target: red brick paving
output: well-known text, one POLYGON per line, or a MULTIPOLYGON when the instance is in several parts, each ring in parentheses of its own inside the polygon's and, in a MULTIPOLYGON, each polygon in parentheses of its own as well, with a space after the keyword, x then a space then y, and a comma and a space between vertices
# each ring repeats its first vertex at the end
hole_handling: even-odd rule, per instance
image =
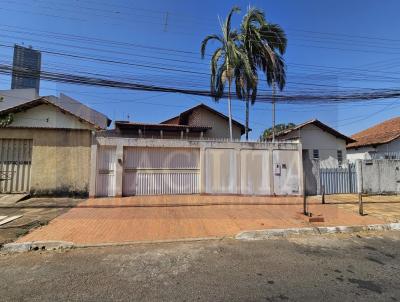
POLYGON ((310 211, 315 215, 323 214, 325 223, 315 223, 311 224, 301 217, 302 207, 302 198, 296 197, 255 197, 233 196, 207 196, 191 195, 189 196, 157 196, 93 199, 83 202, 68 212, 54 219, 46 226, 40 228, 21 238, 17 242, 53 240, 69 241, 78 244, 89 244, 185 239, 191 238, 233 236, 244 230, 251 230, 273 228, 305 227, 312 225, 323 225, 328 226, 384 223, 379 219, 366 216, 362 217, 333 205, 310 204, 310 211))

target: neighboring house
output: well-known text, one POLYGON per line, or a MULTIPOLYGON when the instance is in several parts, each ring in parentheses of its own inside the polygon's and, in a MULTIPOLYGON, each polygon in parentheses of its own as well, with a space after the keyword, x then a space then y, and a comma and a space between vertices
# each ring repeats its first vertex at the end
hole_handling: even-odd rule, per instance
POLYGON ((318 160, 323 164, 327 166, 332 166, 334 167, 342 164, 346 159, 346 144, 354 142, 353 138, 348 137, 316 119, 314 119, 298 125, 290 129, 282 131, 276 134, 276 139, 279 140, 300 142, 302 144, 303 154, 303 159, 318 160))
MULTIPOLYGON (((107 131, 107 134, 119 136, 138 138, 176 138, 189 139, 198 138, 221 139, 225 139, 229 138, 229 120, 227 116, 203 104, 200 104, 183 112, 176 116, 163 122, 154 124, 123 121, 116 121, 114 130, 107 131)), ((239 140, 245 131, 245 126, 232 119, 233 133, 233 139, 239 140)))
POLYGON ((400 116, 383 122, 353 135, 352 138, 356 141, 347 145, 347 157, 349 161, 354 161, 358 159, 386 158, 395 159, 400 158, 400 116))
POLYGON ((11 114, 13 118, 11 124, 4 128, 0 128, 0 192, 4 193, 27 192, 34 194, 51 194, 58 195, 75 194, 84 195, 88 194, 88 187, 89 181, 92 132, 107 128, 111 121, 104 115, 67 96, 62 94, 58 97, 52 96, 38 97, 34 89, 15 89, 17 90, 0 91, 0 97, 4 97, 0 104, 0 116, 11 114))

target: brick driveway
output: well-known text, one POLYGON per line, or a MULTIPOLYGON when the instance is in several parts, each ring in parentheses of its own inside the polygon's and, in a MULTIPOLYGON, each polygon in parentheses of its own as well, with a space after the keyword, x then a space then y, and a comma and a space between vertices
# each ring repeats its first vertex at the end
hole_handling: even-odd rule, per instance
MULTIPOLYGON (((235 236, 239 231, 273 228, 305 227, 311 225, 300 214, 302 210, 302 198, 294 197, 254 197, 232 196, 210 196, 190 195, 188 196, 157 196, 93 199, 82 202, 77 207, 58 217, 45 226, 21 238, 16 242, 52 240, 70 241, 76 244, 95 244, 140 241, 147 241, 170 240, 209 237, 235 236)), ((325 223, 314 223, 314 225, 351 225, 383 223, 380 219, 366 216, 361 217, 336 205, 322 205, 314 203, 309 206, 314 215, 322 214, 325 218, 325 223)))

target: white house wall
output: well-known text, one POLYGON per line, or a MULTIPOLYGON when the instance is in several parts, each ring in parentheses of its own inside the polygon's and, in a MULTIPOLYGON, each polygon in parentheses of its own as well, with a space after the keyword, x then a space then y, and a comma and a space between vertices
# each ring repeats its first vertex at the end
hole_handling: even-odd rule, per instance
POLYGON ((370 151, 371 152, 375 152, 376 150, 375 148, 371 147, 360 147, 362 148, 352 149, 348 149, 347 152, 347 160, 351 162, 355 162, 356 160, 361 159, 359 160, 371 159, 370 151))
POLYGON ((337 165, 337 151, 342 149, 342 155, 343 159, 346 159, 346 143, 344 139, 340 139, 316 126, 311 124, 309 124, 298 130, 290 132, 289 134, 284 137, 285 140, 293 138, 293 140, 298 140, 299 136, 303 149, 309 150, 309 154, 312 159, 314 149, 319 149, 319 157, 321 161, 324 161, 328 164, 337 165))
POLYGON ((400 153, 400 138, 398 138, 386 144, 379 145, 375 147, 371 146, 356 148, 348 149, 347 152, 347 159, 352 162, 356 161, 358 159, 372 159, 372 154, 375 153, 382 154, 389 153, 387 154, 394 153, 400 153))
POLYGON ((67 113, 63 113, 61 110, 51 105, 44 104, 14 114, 13 121, 9 127, 16 127, 39 128, 51 128, 74 129, 85 129, 89 130, 93 128, 84 122, 80 122, 77 118, 67 113))

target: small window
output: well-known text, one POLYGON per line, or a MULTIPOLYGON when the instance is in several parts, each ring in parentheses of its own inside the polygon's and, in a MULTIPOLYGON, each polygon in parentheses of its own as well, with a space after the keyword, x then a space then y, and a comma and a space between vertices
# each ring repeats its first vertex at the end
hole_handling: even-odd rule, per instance
POLYGON ((317 149, 313 149, 313 159, 317 159, 315 160, 319 159, 319 150, 317 149))
POLYGON ((337 150, 337 159, 340 166, 343 162, 343 155, 342 150, 337 150))

